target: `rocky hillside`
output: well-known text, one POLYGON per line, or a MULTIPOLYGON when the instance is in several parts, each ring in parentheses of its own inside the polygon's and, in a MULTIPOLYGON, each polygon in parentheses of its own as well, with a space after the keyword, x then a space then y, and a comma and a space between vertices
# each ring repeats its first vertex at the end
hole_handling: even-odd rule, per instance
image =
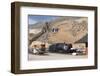
MULTIPOLYGON (((28 39, 32 41, 30 42, 35 41, 37 41, 35 40, 39 41, 51 43, 65 42, 68 43, 74 43, 79 40, 80 40, 84 37, 88 35, 87 32, 88 31, 87 26, 88 28, 87 24, 88 25, 87 21, 88 19, 84 17, 85 18, 77 17, 78 18, 74 17, 69 17, 71 18, 66 17, 62 17, 60 18, 55 20, 48 23, 39 23, 34 26, 31 25, 31 27, 29 27, 29 30, 33 30, 40 29, 41 27, 41 32, 39 32, 39 33, 35 35, 34 33, 33 36, 31 34, 31 39, 28 39), (53 29, 56 28, 59 30, 56 32, 52 31, 52 29, 53 29)), ((85 38, 83 39, 88 39, 86 38, 85 38)))
POLYGON ((78 40, 79 40, 87 34, 87 21, 84 19, 77 19, 76 21, 74 20, 68 20, 64 19, 64 20, 57 22, 53 23, 55 24, 52 23, 52 27, 60 29, 59 30, 59 31, 55 33, 49 33, 50 37, 49 35, 48 41, 50 42, 54 42, 54 43, 56 42, 60 42, 73 43, 77 41, 78 40))

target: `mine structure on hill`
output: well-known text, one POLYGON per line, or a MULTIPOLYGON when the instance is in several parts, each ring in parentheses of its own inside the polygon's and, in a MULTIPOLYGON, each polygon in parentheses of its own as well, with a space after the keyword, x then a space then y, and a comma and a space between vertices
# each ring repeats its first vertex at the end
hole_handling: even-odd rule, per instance
MULTIPOLYGON (((38 24, 40 25, 36 24, 36 26, 40 29, 41 27, 41 31, 38 33, 34 35, 34 33, 31 37, 30 39, 29 37, 29 44, 30 44, 34 41, 38 41, 50 43, 64 43, 62 42, 70 43, 81 42, 79 41, 87 42, 88 33, 86 32, 88 31, 87 26, 88 28, 87 18, 81 18, 73 19, 71 18, 69 19, 66 17, 62 18, 60 18, 53 21, 47 22, 42 23, 44 24, 40 23, 38 24)), ((35 30, 33 29, 38 29, 33 27, 32 29, 35 30)))

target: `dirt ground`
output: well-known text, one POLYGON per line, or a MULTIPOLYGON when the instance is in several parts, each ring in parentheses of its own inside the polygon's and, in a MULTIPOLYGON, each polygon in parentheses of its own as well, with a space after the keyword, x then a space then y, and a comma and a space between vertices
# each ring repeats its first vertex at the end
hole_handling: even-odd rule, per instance
POLYGON ((31 53, 29 53, 28 58, 28 60, 55 60, 68 59, 76 59, 87 58, 87 55, 75 55, 75 56, 70 54, 66 54, 54 53, 48 53, 44 55, 35 55, 31 53))

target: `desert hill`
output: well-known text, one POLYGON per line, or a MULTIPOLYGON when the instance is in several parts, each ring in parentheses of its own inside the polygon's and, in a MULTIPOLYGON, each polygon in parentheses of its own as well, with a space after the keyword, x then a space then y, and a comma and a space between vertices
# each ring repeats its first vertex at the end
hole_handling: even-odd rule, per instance
MULTIPOLYGON (((82 39, 88 39, 86 37, 88 36, 87 31, 88 31, 87 26, 88 28, 87 18, 85 17, 75 17, 77 18, 73 17, 68 18, 70 17, 61 17, 61 18, 51 21, 47 23, 40 22, 36 24, 32 25, 29 26, 29 30, 37 31, 37 33, 35 32, 33 32, 33 34, 29 32, 29 39, 30 43, 33 41, 38 41, 52 43, 57 43, 61 42, 59 43, 63 42, 70 43, 74 43, 82 39), (54 32, 53 29, 58 29, 58 31, 54 32), (30 37, 31 35, 31 39, 30 37)), ((84 40, 86 41, 88 40, 84 40)))

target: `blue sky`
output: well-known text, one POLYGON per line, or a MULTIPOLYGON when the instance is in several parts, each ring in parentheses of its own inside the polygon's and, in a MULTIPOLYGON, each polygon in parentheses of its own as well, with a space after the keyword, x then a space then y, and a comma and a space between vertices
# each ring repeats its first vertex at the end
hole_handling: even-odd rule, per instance
POLYGON ((59 18, 59 16, 50 16, 38 15, 30 15, 28 16, 29 24, 34 24, 40 22, 44 22, 52 20, 59 18))

